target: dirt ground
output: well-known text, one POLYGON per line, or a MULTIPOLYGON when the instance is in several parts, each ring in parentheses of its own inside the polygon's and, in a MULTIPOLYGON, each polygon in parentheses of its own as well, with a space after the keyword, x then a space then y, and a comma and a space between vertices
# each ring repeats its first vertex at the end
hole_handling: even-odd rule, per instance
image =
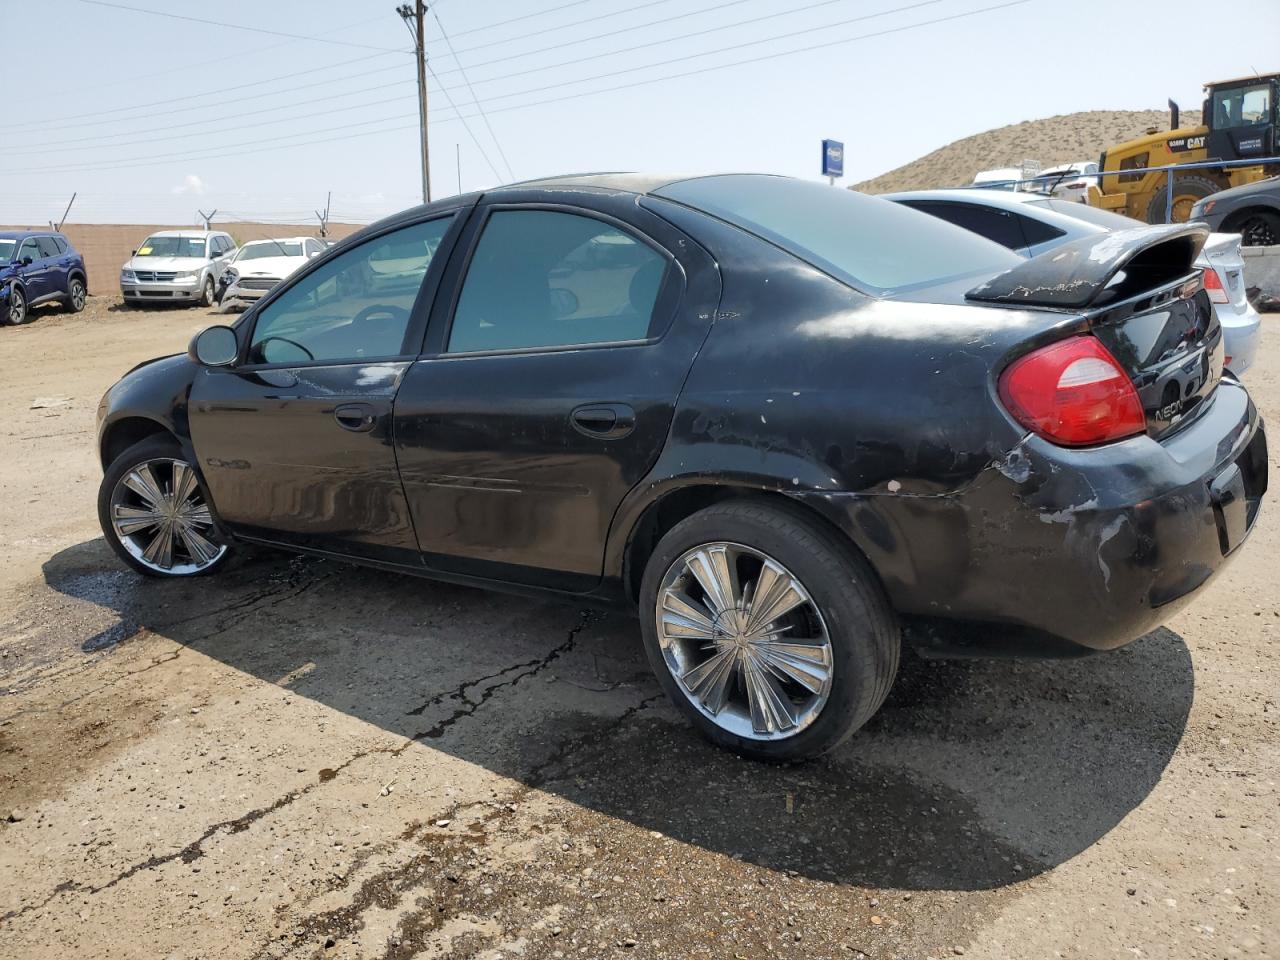
MULTIPOLYGON (((824 761, 784 769, 745 762, 704 745, 668 706, 645 668, 634 620, 286 555, 253 553, 213 579, 147 583, 117 562, 99 535, 93 504, 100 475, 92 444, 94 408, 106 387, 140 359, 179 349, 211 316, 197 308, 142 312, 99 297, 79 317, 42 310, 30 326, 0 328, 0 504, 0 955, 6 958, 717 957, 1253 958, 1280 955, 1280 577, 1280 512, 1272 501, 1236 563, 1168 626, 1113 654, 1069 662, 907 661, 890 702, 864 731, 824 761)), ((1260 362, 1247 378, 1269 422, 1280 425, 1280 319, 1267 317, 1260 362)))

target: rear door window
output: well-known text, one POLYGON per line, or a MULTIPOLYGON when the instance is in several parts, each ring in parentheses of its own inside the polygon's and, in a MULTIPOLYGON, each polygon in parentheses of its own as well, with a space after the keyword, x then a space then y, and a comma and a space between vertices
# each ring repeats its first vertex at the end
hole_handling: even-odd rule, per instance
POLYGON ((42 258, 54 258, 60 256, 60 252, 54 238, 50 236, 37 237, 37 244, 42 258))
POLYGON ((591 217, 550 210, 497 210, 489 217, 471 260, 455 312, 447 347, 449 353, 580 345, 643 340, 650 336, 658 296, 667 270, 667 258, 645 242, 617 227, 591 217))

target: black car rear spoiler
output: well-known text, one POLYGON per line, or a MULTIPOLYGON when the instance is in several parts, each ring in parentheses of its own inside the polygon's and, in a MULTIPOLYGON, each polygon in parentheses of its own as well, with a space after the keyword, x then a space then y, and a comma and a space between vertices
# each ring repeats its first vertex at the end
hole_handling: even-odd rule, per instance
POLYGON ((1102 306, 1165 285, 1192 274, 1195 262, 1210 233, 1203 224, 1177 224, 1139 227, 1082 238, 1054 248, 988 280, 965 295, 967 300, 1068 309, 1102 306))

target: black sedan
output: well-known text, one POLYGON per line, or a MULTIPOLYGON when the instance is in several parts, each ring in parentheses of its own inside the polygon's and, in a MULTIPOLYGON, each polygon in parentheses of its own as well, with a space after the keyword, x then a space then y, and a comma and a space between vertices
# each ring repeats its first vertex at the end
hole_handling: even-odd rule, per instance
POLYGON ((1218 192, 1198 201, 1191 210, 1190 219, 1208 223, 1214 231, 1241 234, 1244 246, 1268 246, 1280 244, 1280 177, 1271 177, 1263 180, 1218 192))
POLYGON ((645 648, 664 689, 710 739, 756 758, 795 759, 829 750, 876 712, 895 678, 904 626, 942 652, 997 650, 1041 657, 1115 648, 1155 627, 1222 567, 1251 530, 1266 483, 1265 433, 1245 388, 1224 373, 1221 334, 1192 264, 1206 235, 1202 226, 1147 227, 1068 244, 1032 261, 911 208, 822 185, 754 174, 681 179, 619 174, 545 180, 439 201, 376 224, 317 257, 229 326, 204 329, 186 354, 143 363, 112 387, 99 406, 100 520, 110 545, 136 571, 170 578, 209 573, 226 564, 240 541, 269 544, 469 584, 636 606, 645 648), (1172 369, 1197 371, 1175 403, 1143 402, 1133 381, 1172 369))

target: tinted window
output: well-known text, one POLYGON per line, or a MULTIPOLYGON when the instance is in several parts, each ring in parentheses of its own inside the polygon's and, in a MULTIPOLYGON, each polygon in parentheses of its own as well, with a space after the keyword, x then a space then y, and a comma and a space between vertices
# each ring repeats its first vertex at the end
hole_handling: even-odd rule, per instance
POLYGON ((1046 208, 1080 221, 1111 230, 1131 229, 1136 227, 1147 226, 1144 222, 1085 204, 1053 199, 1029 201, 1029 205, 1046 208))
POLYGON ((323 248, 319 242, 314 240, 309 239, 305 241, 305 250, 307 256, 313 256, 321 252, 323 248))
POLYGON ((280 241, 274 240, 249 243, 242 247, 236 259, 241 262, 256 259, 279 257, 302 257, 302 245, 299 241, 287 240, 280 241))
POLYGON ((616 228, 593 218, 551 211, 496 211, 488 219, 467 273, 454 318, 447 348, 449 352, 523 348, 637 340, 648 337, 656 301, 666 268, 666 259, 645 243, 616 228))
POLYGON ((979 235, 1010 249, 1024 249, 1027 243, 1014 216, 1005 211, 970 204, 932 201, 908 201, 909 206, 979 235))
POLYGON ((1056 239, 1065 235, 1065 231, 1049 224, 1020 214, 1012 214, 1021 229, 1026 245, 1032 246, 1056 239))
POLYGON ((35 238, 29 238, 24 240, 19 250, 17 258, 19 260, 30 257, 33 261, 41 258, 41 256, 35 238))
POLYGON ((68 252, 69 245, 63 237, 58 236, 53 238, 55 244, 60 254, 68 252))
POLYGON ((817 183, 760 175, 729 175, 683 181, 658 189, 655 194, 685 203, 734 224, 777 245, 810 264, 859 289, 876 294, 977 274, 995 274, 1017 264, 1017 256, 972 234, 892 202, 817 183))
POLYGON ((37 243, 41 256, 47 258, 56 257, 60 255, 58 247, 53 238, 49 236, 37 237, 37 243))
POLYGON ((355 360, 401 355, 411 313, 424 277, 452 219, 445 217, 405 228, 368 240, 302 278, 258 314, 249 356, 252 362, 293 363, 355 360))

